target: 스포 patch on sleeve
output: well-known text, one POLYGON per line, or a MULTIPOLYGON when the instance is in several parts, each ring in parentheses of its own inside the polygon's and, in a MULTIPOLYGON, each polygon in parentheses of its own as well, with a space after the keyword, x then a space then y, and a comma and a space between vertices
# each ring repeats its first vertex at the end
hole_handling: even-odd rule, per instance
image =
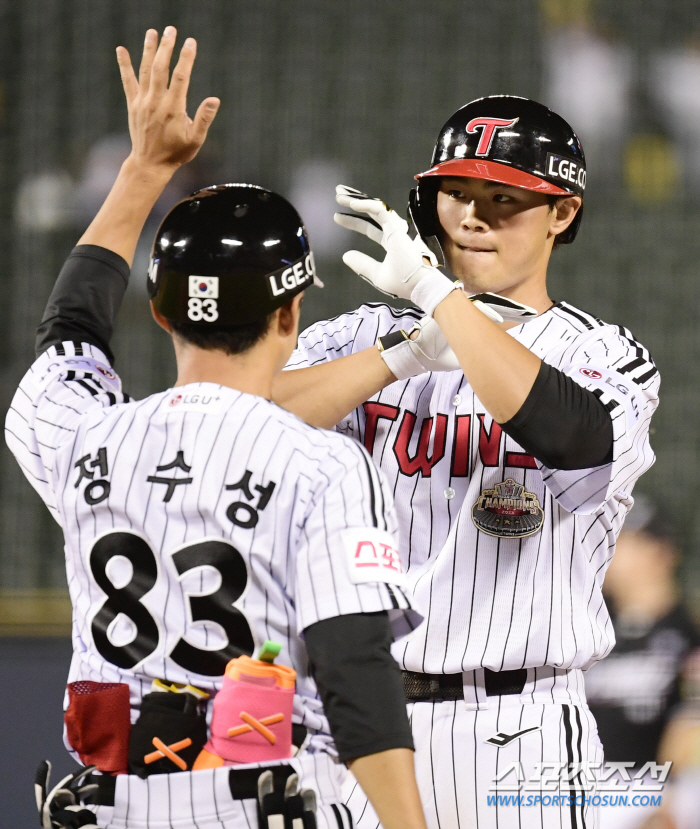
POLYGON ((392 534, 375 528, 351 528, 342 531, 341 537, 345 552, 350 579, 353 584, 380 582, 406 587, 406 579, 396 541, 392 534))

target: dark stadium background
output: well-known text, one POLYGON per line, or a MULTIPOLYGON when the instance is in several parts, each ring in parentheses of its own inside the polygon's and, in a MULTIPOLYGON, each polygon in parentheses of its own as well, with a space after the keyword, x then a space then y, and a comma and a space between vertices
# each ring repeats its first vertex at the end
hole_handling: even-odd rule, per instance
MULTIPOLYGON (((632 63, 631 104, 624 135, 590 157, 585 218, 576 245, 556 251, 551 264, 552 295, 630 328, 651 351, 662 375, 662 402, 654 421, 652 443, 659 459, 638 487, 662 504, 684 550, 683 580, 688 601, 697 610, 700 603, 700 516, 700 333, 700 192, 683 173, 671 132, 646 83, 656 53, 685 43, 700 31, 699 0, 617 0, 592 6, 584 0, 381 0, 0 0, 0 281, 2 317, 0 343, 0 404, 6 409, 18 381, 33 359, 33 334, 59 266, 89 219, 89 198, 77 192, 96 141, 126 131, 125 108, 113 49, 123 43, 137 60, 146 27, 178 26, 180 37, 195 36, 200 46, 190 93, 191 111, 206 94, 219 95, 223 104, 200 159, 180 186, 185 190, 220 181, 251 181, 293 196, 315 175, 322 184, 342 169, 345 181, 403 209, 413 174, 427 167, 437 130, 452 111, 477 96, 507 92, 547 102, 544 57, 552 29, 585 12, 609 41, 620 44, 632 63)), ((2 756, 0 824, 13 828, 34 825, 31 786, 35 764, 46 755, 68 767, 60 742, 62 688, 70 652, 69 619, 60 533, 3 444, 0 450, 0 636, 2 756)), ((149 238, 144 240, 113 346, 125 388, 136 398, 173 383, 174 365, 167 337, 151 323, 142 286, 149 238)), ((304 312, 306 323, 381 297, 340 264, 339 254, 349 237, 323 245, 318 261, 326 291, 308 290, 304 312)))

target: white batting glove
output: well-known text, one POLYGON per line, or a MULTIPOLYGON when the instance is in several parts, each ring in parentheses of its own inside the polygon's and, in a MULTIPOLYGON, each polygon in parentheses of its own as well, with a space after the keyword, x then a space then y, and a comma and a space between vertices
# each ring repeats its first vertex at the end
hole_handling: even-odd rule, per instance
POLYGON ((453 282, 434 266, 425 264, 424 256, 436 265, 435 258, 422 241, 410 240, 407 222, 382 202, 350 187, 339 185, 336 189, 336 200, 340 205, 367 216, 351 216, 335 213, 334 218, 339 225, 363 234, 383 246, 387 253, 382 263, 354 249, 343 254, 344 263, 380 291, 390 296, 409 299, 424 310, 431 318, 436 306, 449 295, 452 290, 462 287, 459 282, 453 282))
POLYGON ((425 317, 415 323, 410 331, 399 330, 378 339, 377 343, 382 358, 397 380, 403 380, 427 372, 461 370, 457 357, 447 342, 438 324, 430 317, 425 317))
MULTIPOLYGON (((462 370, 459 362, 438 324, 433 318, 427 316, 416 322, 409 331, 399 330, 378 339, 377 343, 382 358, 398 380, 403 380, 426 372, 462 370)), ((523 321, 537 315, 536 310, 493 293, 483 293, 469 297, 475 306, 490 319, 497 323, 503 322, 504 318, 513 321, 523 321)))

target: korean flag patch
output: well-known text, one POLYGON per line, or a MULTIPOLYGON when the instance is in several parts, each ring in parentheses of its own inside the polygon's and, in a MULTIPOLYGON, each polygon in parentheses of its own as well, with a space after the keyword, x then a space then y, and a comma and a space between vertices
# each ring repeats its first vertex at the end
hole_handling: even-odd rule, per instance
POLYGON ((218 299, 219 293, 219 278, 214 276, 205 276, 189 275, 189 297, 209 298, 218 299))

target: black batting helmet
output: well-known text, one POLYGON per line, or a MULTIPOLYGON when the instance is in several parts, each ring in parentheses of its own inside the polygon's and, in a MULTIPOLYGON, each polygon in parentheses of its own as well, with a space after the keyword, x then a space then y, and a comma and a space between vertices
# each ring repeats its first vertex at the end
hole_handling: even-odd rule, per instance
POLYGON ((205 188, 178 203, 163 220, 155 238, 148 275, 148 291, 155 308, 168 320, 212 328, 234 327, 262 319, 312 284, 323 285, 317 278, 307 233, 300 216, 288 201, 274 192, 250 184, 226 184, 205 188))
MULTIPOLYGON (((429 169, 415 176, 419 183, 409 196, 409 215, 419 233, 431 248, 440 248, 437 240, 438 224, 436 203, 440 177, 448 176, 486 179, 550 195, 584 195, 586 180, 585 156, 579 138, 564 119, 543 105, 526 98, 502 95, 480 98, 466 105, 453 114, 440 131, 429 169)), ((560 243, 572 243, 577 233, 583 215, 580 207, 571 225, 559 236, 560 243)))

